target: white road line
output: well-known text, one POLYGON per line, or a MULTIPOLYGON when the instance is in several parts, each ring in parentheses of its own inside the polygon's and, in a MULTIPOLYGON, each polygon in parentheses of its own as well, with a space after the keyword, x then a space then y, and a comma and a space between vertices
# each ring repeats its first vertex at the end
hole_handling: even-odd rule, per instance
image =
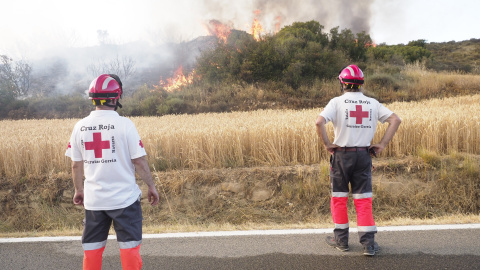
MULTIPOLYGON (((171 233, 153 234, 144 234, 142 239, 171 238, 211 237, 238 236, 257 236, 280 235, 292 235, 315 234, 321 234, 332 233, 333 229, 303 229, 281 230, 258 230, 236 231, 224 231, 202 232, 171 233)), ((454 230, 463 229, 480 229, 480 224, 447 224, 445 225, 424 225, 402 226, 398 226, 378 227, 378 232, 409 231, 441 230, 456 229, 454 230)), ((52 242, 75 241, 81 241, 81 236, 73 236, 71 237, 37 237, 15 238, 0 238, 0 243, 11 243, 34 242, 52 242)), ((357 232, 357 228, 350 228, 350 232, 355 233, 357 232)), ((116 235, 109 235, 108 239, 116 239, 116 235)))

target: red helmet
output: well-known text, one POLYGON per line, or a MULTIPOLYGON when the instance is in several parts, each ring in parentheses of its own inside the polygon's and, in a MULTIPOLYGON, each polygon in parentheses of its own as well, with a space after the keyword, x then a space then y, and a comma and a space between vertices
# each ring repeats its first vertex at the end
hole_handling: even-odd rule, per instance
POLYGON ((122 92, 122 84, 118 76, 113 74, 102 74, 97 78, 92 81, 89 87, 89 99, 94 100, 117 99, 121 98, 122 92))
POLYGON ((363 85, 364 83, 364 76, 362 71, 358 66, 354 65, 350 65, 346 67, 340 72, 340 73, 338 77, 339 79, 342 84, 350 84, 363 85))

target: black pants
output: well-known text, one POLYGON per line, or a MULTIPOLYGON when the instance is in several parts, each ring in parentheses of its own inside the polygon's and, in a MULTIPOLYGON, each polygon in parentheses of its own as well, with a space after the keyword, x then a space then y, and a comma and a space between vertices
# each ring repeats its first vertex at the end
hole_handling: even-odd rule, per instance
POLYGON ((351 187, 352 196, 355 204, 357 215, 357 226, 361 244, 365 246, 373 245, 374 241, 374 235, 377 231, 373 217, 372 210, 372 186, 371 173, 372 161, 368 152, 364 148, 360 151, 347 151, 337 150, 332 157, 331 164, 331 171, 330 176, 332 189, 331 210, 333 219, 335 226, 334 232, 337 243, 341 245, 348 245, 349 226, 349 222, 347 210, 348 195, 351 187))

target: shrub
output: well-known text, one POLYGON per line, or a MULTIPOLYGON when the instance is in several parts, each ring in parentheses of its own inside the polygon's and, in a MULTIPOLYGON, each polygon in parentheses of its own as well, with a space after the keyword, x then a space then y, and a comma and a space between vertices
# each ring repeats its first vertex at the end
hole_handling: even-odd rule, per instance
POLYGON ((375 74, 366 78, 366 84, 370 90, 374 91, 385 90, 391 90, 395 91, 399 90, 400 86, 400 85, 394 77, 393 75, 387 74, 375 74))

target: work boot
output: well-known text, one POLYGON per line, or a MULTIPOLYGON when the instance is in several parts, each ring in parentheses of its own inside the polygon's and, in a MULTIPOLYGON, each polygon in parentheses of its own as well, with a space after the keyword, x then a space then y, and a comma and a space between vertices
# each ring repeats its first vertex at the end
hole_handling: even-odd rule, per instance
POLYGON ((349 249, 348 245, 339 245, 334 238, 335 237, 329 236, 326 237, 326 242, 329 246, 334 247, 339 250, 343 252, 348 251, 349 249))
POLYGON ((369 246, 365 246, 364 249, 363 254, 367 256, 373 256, 377 253, 378 253, 380 249, 378 243, 376 242, 374 242, 374 245, 369 246))

